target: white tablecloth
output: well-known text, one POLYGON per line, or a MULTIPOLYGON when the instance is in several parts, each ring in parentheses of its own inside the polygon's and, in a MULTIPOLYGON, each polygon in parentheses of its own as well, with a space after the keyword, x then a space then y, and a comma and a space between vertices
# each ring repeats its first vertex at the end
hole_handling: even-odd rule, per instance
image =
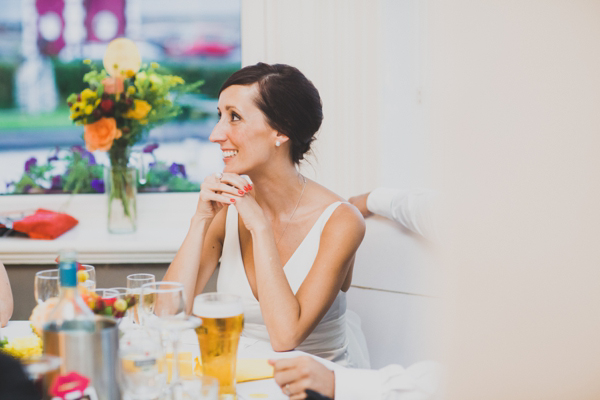
MULTIPOLYGON (((284 395, 279 387, 273 379, 261 380, 237 384, 238 400, 254 400, 258 398, 269 400, 286 400, 289 398, 284 395)), ((270 345, 265 342, 241 337, 238 353, 238 358, 258 358, 277 359, 290 357, 294 357, 307 354, 300 351, 293 351, 281 353, 273 351, 270 345)), ((24 337, 33 335, 30 326, 29 321, 10 321, 6 327, 0 329, 0 337, 5 337, 10 340, 17 337, 24 337)), ((194 330, 190 330, 183 333, 180 344, 180 352, 191 352, 193 358, 199 356, 199 346, 194 330)), ((318 358, 314 358, 331 368, 335 368, 335 364, 329 362, 318 358)))

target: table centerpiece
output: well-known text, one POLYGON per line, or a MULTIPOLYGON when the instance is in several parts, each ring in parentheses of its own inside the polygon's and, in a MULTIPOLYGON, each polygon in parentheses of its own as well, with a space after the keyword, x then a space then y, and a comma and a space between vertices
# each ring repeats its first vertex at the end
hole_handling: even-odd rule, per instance
POLYGON ((130 165, 131 147, 145 137, 151 128, 167 122, 182 111, 176 100, 180 94, 195 91, 202 85, 202 81, 186 84, 181 77, 164 73, 158 63, 143 64, 138 50, 134 42, 125 38, 114 39, 108 46, 103 61, 102 71, 89 60, 83 61, 91 66, 91 71, 85 74, 83 80, 90 86, 81 92, 72 94, 66 99, 70 109, 70 118, 77 125, 83 125, 84 129, 83 138, 88 151, 108 151, 110 166, 105 169, 105 191, 108 196, 108 230, 113 233, 125 233, 134 232, 136 228, 136 190, 137 170, 130 165))

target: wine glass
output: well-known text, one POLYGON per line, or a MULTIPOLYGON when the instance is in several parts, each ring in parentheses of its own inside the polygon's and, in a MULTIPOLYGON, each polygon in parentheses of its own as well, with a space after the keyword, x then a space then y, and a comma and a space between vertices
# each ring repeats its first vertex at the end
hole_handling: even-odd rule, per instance
POLYGON ((116 290, 112 289, 100 288, 94 289, 94 291, 102 300, 107 299, 118 298, 119 294, 116 290))
POLYGON ((44 302, 48 299, 52 297, 58 297, 60 289, 59 282, 59 269, 48 270, 40 271, 35 274, 34 283, 34 296, 38 305, 44 302))
POLYGON ((94 291, 96 287, 96 276, 95 267, 91 265, 85 265, 81 264, 81 266, 86 273, 87 273, 85 281, 78 283, 90 291, 94 291))
POLYGON ((166 386, 167 374, 166 362, 160 335, 157 331, 141 327, 137 327, 124 333, 119 342, 119 354, 121 371, 120 376, 121 386, 128 398, 135 400, 155 399, 159 397, 166 386))
POLYGON ((130 312, 128 310, 129 319, 132 324, 141 324, 140 318, 139 307, 141 288, 144 284, 155 282, 155 276, 152 274, 148 274, 142 273, 140 274, 132 274, 127 276, 127 286, 128 294, 132 294, 135 299, 135 304, 130 312))
POLYGON ((175 399, 179 399, 183 397, 182 387, 179 378, 179 359, 178 350, 180 337, 183 330, 195 328, 201 324, 201 320, 197 318, 187 315, 186 310, 183 284, 176 282, 164 282, 147 283, 143 285, 141 289, 140 300, 140 309, 143 316, 144 326, 154 328, 160 331, 166 346, 172 347, 173 360, 172 377, 169 387, 171 398, 175 399))

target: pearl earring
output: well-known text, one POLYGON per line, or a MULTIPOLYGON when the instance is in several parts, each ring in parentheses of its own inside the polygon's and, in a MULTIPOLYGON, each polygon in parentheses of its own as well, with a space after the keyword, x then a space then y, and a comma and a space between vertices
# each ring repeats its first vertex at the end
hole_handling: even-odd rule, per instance
POLYGON ((280 141, 276 141, 275 145, 277 146, 275 147, 280 147, 281 143, 280 141))

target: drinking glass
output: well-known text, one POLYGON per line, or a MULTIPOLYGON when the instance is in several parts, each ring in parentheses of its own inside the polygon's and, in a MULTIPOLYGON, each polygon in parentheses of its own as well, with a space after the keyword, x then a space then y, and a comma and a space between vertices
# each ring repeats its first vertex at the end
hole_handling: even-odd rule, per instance
POLYGON ((216 378, 209 376, 199 376, 194 375, 188 378, 182 379, 182 398, 185 400, 218 400, 219 388, 219 383, 216 378))
POLYGON ((152 274, 146 274, 143 273, 139 274, 132 274, 127 276, 127 286, 128 294, 132 294, 136 300, 134 307, 128 312, 129 320, 134 324, 141 324, 140 318, 139 307, 141 288, 144 284, 155 282, 155 276, 152 274))
POLYGON ((141 327, 137 327, 124 333, 119 342, 120 374, 120 381, 122 389, 128 398, 135 400, 155 399, 159 397, 166 386, 167 373, 166 362, 161 337, 157 331, 141 327))
POLYGON ((87 279, 79 284, 81 285, 90 291, 94 291, 96 287, 96 276, 95 267, 91 265, 84 265, 82 264, 83 269, 87 274, 87 279))
POLYGON ((34 283, 34 296, 38 304, 45 302, 49 298, 54 297, 58 297, 60 288, 59 285, 59 269, 53 269, 49 270, 40 271, 35 274, 34 283))
POLYGON ((178 350, 180 337, 183 330, 196 328, 202 322, 197 318, 189 317, 186 312, 183 284, 176 282, 156 282, 152 283, 144 284, 141 289, 140 300, 140 313, 144 316, 142 317, 144 326, 154 328, 160 331, 164 342, 165 347, 172 348, 173 359, 172 378, 169 387, 170 397, 173 399, 180 399, 184 398, 183 387, 179 379, 179 357, 178 350))
POLYGON ((60 357, 46 354, 40 354, 42 355, 31 356, 20 360, 28 377, 33 383, 41 398, 45 395, 44 384, 44 377, 49 373, 58 369, 62 362, 60 357))
POLYGON ((219 399, 236 399, 235 380, 237 353, 239 341, 243 328, 244 321, 243 308, 241 298, 235 295, 219 293, 205 293, 195 297, 193 307, 193 315, 202 319, 202 325, 195 329, 198 339, 202 364, 203 375, 216 377, 219 381, 219 399))
POLYGON ((103 288, 98 288, 100 289, 94 289, 94 291, 101 299, 105 299, 118 298, 119 294, 116 290, 103 288))

